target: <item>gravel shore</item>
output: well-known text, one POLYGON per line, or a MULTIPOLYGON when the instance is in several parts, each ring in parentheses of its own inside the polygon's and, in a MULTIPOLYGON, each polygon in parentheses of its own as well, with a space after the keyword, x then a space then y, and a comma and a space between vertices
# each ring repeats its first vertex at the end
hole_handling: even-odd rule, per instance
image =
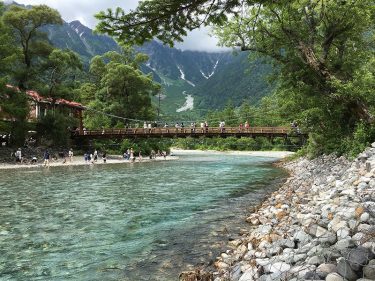
MULTIPOLYGON (((257 210, 246 219, 249 224, 248 232, 242 235, 240 239, 229 242, 228 248, 215 262, 216 271, 209 273, 194 272, 199 280, 232 281, 311 280, 343 281, 368 280, 375 280, 375 168, 375 142, 371 148, 366 149, 358 158, 351 162, 343 157, 323 156, 313 160, 301 159, 282 165, 290 171, 291 175, 284 185, 277 191, 270 195, 257 210)), ((180 280, 189 275, 185 272, 180 280)))
POLYGON ((267 198, 246 220, 249 224, 248 228, 239 238, 228 243, 228 249, 216 259, 214 272, 205 272, 199 269, 193 272, 182 272, 179 280, 230 281, 278 281, 291 280, 362 281, 375 280, 375 142, 368 148, 353 161, 349 161, 343 157, 323 156, 313 160, 301 159, 281 165, 290 171, 290 176, 283 186, 267 198))

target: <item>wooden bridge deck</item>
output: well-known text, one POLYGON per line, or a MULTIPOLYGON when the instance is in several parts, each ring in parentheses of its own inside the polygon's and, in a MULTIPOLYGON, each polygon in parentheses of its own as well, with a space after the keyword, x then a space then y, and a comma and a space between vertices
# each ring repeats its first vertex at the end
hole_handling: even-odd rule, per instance
POLYGON ((190 128, 174 128, 154 128, 150 129, 138 128, 114 129, 87 130, 81 131, 76 131, 72 132, 72 138, 95 139, 110 139, 133 138, 180 138, 193 137, 197 138, 202 136, 207 137, 232 137, 230 136, 239 137, 259 137, 259 136, 272 138, 277 137, 281 137, 285 138, 292 137, 305 137, 305 134, 298 134, 287 127, 252 127, 240 130, 238 127, 227 127, 223 130, 218 127, 214 127, 206 129, 198 128, 194 129, 190 128))

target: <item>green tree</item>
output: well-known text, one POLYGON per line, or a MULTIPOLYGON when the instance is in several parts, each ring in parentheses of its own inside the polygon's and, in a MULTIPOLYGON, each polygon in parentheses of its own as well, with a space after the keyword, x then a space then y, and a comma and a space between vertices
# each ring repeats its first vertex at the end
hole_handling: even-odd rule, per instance
POLYGON ((44 73, 43 77, 44 77, 43 81, 45 86, 40 86, 37 88, 43 89, 42 92, 46 97, 50 97, 54 101, 58 98, 73 98, 72 92, 75 85, 74 85, 76 74, 78 71, 82 70, 82 64, 80 59, 78 55, 72 51, 66 50, 54 49, 50 54, 47 60, 43 66, 44 73))
MULTIPOLYGON (((101 56, 97 56, 92 59, 90 66, 90 72, 92 75, 92 83, 83 85, 82 89, 84 97, 92 98, 92 92, 95 88, 95 99, 89 102, 89 107, 96 110, 124 118, 123 123, 128 119, 145 119, 150 120, 155 117, 155 113, 151 103, 151 96, 157 94, 160 90, 160 85, 154 82, 151 74, 146 75, 141 72, 140 68, 140 64, 146 61, 149 58, 143 54, 137 54, 130 48, 124 47, 121 53, 113 52, 109 52, 101 56)), ((103 126, 115 126, 119 120, 114 119, 110 121, 108 116, 88 112, 86 120, 88 125, 103 126)))
MULTIPOLYGON (((181 0, 159 1, 154 0, 150 1, 141 1, 136 9, 127 13, 119 7, 115 10, 109 9, 105 12, 101 12, 95 16, 101 21, 96 28, 102 32, 107 33, 123 42, 134 44, 143 44, 145 40, 150 40, 155 37, 164 42, 172 46, 175 41, 182 41, 187 32, 205 25, 213 24, 216 25, 224 24, 227 20, 230 13, 236 14, 241 6, 243 2, 238 0, 222 0, 218 1, 206 0, 181 0)), ((258 1, 247 0, 246 3, 257 3, 258 1)), ((259 0, 259 2, 274 2, 271 0, 259 0)))
POLYGON ((45 35, 39 29, 44 26, 50 24, 62 24, 63 22, 59 13, 55 10, 45 5, 37 5, 29 9, 13 5, 3 14, 3 21, 6 26, 10 28, 14 35, 15 42, 20 49, 21 55, 19 58, 19 63, 14 71, 15 71, 15 78, 18 82, 18 86, 22 89, 30 88, 29 81, 31 79, 37 74, 37 70, 36 66, 40 65, 42 59, 48 57, 52 50, 52 47, 49 43, 45 35))

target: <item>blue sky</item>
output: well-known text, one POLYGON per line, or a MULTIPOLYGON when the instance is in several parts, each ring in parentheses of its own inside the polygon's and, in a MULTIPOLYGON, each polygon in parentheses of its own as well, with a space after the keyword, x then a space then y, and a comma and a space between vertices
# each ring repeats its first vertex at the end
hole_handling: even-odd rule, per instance
MULTIPOLYGON (((133 9, 137 6, 138 0, 17 0, 16 2, 27 5, 45 4, 59 11, 65 21, 69 22, 75 20, 79 20, 85 25, 91 28, 95 28, 96 20, 93 15, 102 10, 106 10, 108 8, 113 8, 120 7, 127 11, 133 9)), ((183 43, 176 44, 176 47, 181 49, 188 50, 213 51, 223 50, 216 46, 217 40, 209 36, 208 33, 209 29, 205 28, 200 30, 196 30, 187 35, 183 43)), ((11 2, 8 0, 4 2, 11 2)))

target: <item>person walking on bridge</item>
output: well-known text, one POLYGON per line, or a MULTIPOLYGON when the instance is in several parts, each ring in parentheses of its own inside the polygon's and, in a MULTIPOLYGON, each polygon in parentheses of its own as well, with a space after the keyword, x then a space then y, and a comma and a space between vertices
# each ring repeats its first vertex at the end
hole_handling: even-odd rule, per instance
POLYGON ((245 123, 245 129, 248 133, 250 127, 249 123, 247 120, 245 123))

